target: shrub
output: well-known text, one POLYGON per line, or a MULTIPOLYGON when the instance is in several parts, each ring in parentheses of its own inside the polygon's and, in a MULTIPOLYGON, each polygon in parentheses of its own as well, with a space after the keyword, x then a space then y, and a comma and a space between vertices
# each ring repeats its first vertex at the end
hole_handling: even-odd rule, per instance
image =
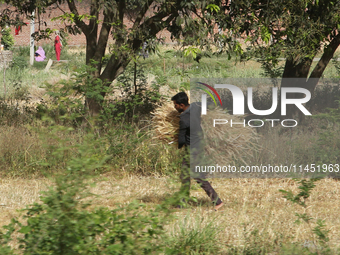
POLYGON ((14 38, 12 34, 11 33, 11 29, 8 27, 7 27, 3 29, 2 30, 1 44, 4 45, 4 49, 7 50, 11 50, 14 44, 14 38))
POLYGON ((22 69, 27 68, 28 66, 28 61, 26 57, 22 55, 20 55, 14 54, 13 59, 11 63, 11 68, 22 69))
POLYGON ((166 254, 174 254, 178 255, 185 254, 218 254, 221 248, 217 239, 220 229, 213 224, 214 219, 210 220, 205 226, 202 222, 203 221, 199 216, 193 219, 188 216, 184 218, 179 220, 179 224, 175 226, 173 233, 170 234, 169 240, 166 241, 168 245, 166 254))
POLYGON ((122 117, 129 120, 139 118, 139 119, 143 116, 148 116, 161 102, 162 96, 159 92, 159 85, 153 84, 148 88, 147 78, 145 74, 145 66, 140 65, 134 69, 130 64, 121 76, 119 76, 117 85, 118 91, 121 95, 121 99, 117 99, 108 101, 104 108, 103 114, 103 118, 116 118, 118 121, 122 117))
POLYGON ((308 250, 313 254, 330 254, 330 248, 328 243, 329 239, 328 234, 330 230, 326 229, 325 221, 321 219, 313 219, 307 211, 308 206, 307 205, 308 198, 310 197, 312 189, 316 186, 314 183, 320 179, 302 179, 300 180, 295 180, 300 184, 299 189, 299 194, 294 194, 291 190, 285 191, 287 190, 279 190, 284 194, 284 198, 293 203, 299 205, 304 209, 303 213, 296 213, 297 219, 296 223, 300 224, 303 222, 306 224, 308 224, 311 230, 310 237, 311 235, 311 244, 308 250))

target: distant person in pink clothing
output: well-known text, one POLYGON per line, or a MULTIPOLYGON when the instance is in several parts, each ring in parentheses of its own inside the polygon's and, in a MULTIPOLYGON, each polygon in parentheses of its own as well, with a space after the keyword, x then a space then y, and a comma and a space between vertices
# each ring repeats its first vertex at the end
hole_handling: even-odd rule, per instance
POLYGON ((59 31, 58 30, 54 33, 56 34, 54 45, 55 45, 55 49, 57 61, 60 61, 60 56, 62 45, 61 40, 59 35, 59 31))
POLYGON ((44 61, 46 59, 45 52, 41 46, 40 45, 38 49, 35 53, 35 60, 38 62, 44 61))

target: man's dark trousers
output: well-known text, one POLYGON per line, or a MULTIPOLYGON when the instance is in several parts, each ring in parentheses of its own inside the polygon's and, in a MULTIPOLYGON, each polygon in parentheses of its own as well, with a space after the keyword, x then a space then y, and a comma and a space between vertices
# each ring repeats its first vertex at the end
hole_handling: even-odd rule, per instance
MULTIPOLYGON (((190 178, 191 180, 190 173, 190 165, 189 160, 187 155, 183 158, 182 165, 181 174, 180 176, 182 185, 181 188, 181 193, 189 198, 190 194, 190 178)), ((202 178, 194 178, 194 179, 202 188, 210 198, 215 205, 218 205, 222 203, 221 199, 218 196, 216 192, 208 181, 202 178)))

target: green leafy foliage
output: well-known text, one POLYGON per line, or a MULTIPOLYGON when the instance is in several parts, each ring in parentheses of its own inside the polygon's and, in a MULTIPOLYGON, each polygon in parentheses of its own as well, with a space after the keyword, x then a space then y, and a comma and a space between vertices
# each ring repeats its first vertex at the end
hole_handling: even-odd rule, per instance
POLYGON ((11 68, 22 69, 27 68, 28 66, 28 62, 26 57, 25 56, 15 55, 13 58, 12 62, 11 63, 11 68))
POLYGON ((217 12, 216 13, 220 11, 220 7, 215 4, 208 4, 206 7, 206 9, 213 13, 213 12, 217 12))
POLYGON ((57 194, 49 194, 48 197, 43 198, 43 204, 40 206, 36 204, 27 209, 27 224, 21 224, 19 221, 13 222, 19 227, 18 232, 24 234, 24 238, 19 239, 20 244, 19 249, 25 254, 135 254, 150 254, 153 252, 162 250, 161 242, 156 242, 164 233, 158 214, 156 212, 152 212, 148 215, 139 214, 143 206, 133 202, 126 207, 113 210, 109 210, 105 208, 100 208, 90 211, 85 210, 84 206, 80 208, 75 207, 73 199, 64 201, 59 201, 64 197, 56 197, 57 194))
MULTIPOLYGON (((99 136, 96 130, 90 130, 84 136, 82 141, 76 144, 70 143, 69 137, 73 135, 74 129, 64 126, 57 125, 51 120, 51 126, 45 131, 46 141, 56 140, 59 142, 48 145, 51 153, 46 156, 46 161, 43 165, 48 166, 51 161, 56 158, 65 160, 64 169, 55 176, 52 186, 40 196, 40 201, 28 206, 22 210, 25 214, 19 218, 13 218, 10 224, 4 226, 0 233, 0 254, 61 254, 65 255, 82 254, 187 254, 188 246, 183 251, 177 242, 182 242, 180 235, 172 240, 163 227, 168 224, 172 217, 168 208, 172 202, 171 198, 152 210, 148 208, 143 204, 132 202, 125 206, 117 205, 112 209, 92 206, 92 197, 98 197, 90 192, 90 188, 95 185, 94 181, 95 173, 106 167, 109 159, 113 156, 102 152, 102 145, 107 143, 106 137, 99 136), (9 243, 14 242, 18 245, 14 249, 9 243), (60 133, 64 133, 66 135, 60 138, 60 133), (64 156, 71 153, 69 157, 64 156)), ((195 244, 195 251, 216 251, 212 237, 216 236, 216 231, 209 225, 202 229, 198 224, 193 235, 188 238, 188 245, 195 244)))
POLYGON ((178 255, 183 254, 219 254, 221 247, 216 241, 218 235, 221 230, 219 227, 214 224, 214 219, 210 219, 210 221, 206 223, 200 217, 192 218, 187 216, 182 219, 180 219, 178 225, 176 225, 173 231, 170 235, 170 237, 167 241, 168 245, 166 254, 174 254, 178 255))
POLYGON ((195 59, 196 58, 198 53, 201 53, 201 50, 195 47, 189 46, 191 47, 186 47, 188 48, 184 49, 184 55, 185 57, 190 56, 191 56, 195 59))
MULTIPOLYGON (((340 43, 337 31, 340 17, 338 14, 340 7, 339 1, 330 0, 319 2, 314 1, 288 1, 284 2, 277 0, 266 3, 251 0, 247 1, 217 1, 221 9, 215 16, 215 20, 219 25, 220 30, 224 31, 223 36, 218 37, 228 51, 232 50, 236 40, 246 37, 246 41, 249 46, 244 54, 240 55, 245 59, 256 58, 266 63, 265 68, 270 71, 271 77, 280 74, 275 71, 279 68, 279 60, 285 60, 284 70, 280 73, 283 78, 306 78, 309 76, 313 78, 320 78, 340 43), (312 70, 312 61, 316 56, 321 52, 322 58, 312 70)), ((316 85, 312 81, 306 85, 312 92, 316 85)))
POLYGON ((83 103, 81 97, 75 97, 77 91, 75 90, 73 81, 63 81, 59 84, 63 87, 46 84, 46 88, 51 98, 51 102, 46 102, 44 101, 37 105, 37 117, 42 118, 51 118, 55 122, 59 124, 67 124, 80 125, 84 115, 85 115, 85 111, 83 103))
POLYGON ((314 234, 317 236, 318 236, 320 242, 324 245, 329 241, 328 234, 331 231, 327 229, 326 230, 325 220, 318 219, 316 223, 317 226, 313 229, 314 234))
POLYGON ((299 181, 297 181, 301 184, 298 188, 300 189, 300 192, 296 195, 294 195, 292 191, 279 190, 284 194, 285 194, 284 197, 288 200, 292 202, 300 205, 304 207, 306 207, 306 199, 309 198, 311 190, 315 187, 315 184, 314 184, 317 179, 311 179, 309 180, 303 179, 299 181))
POLYGON ((108 100, 105 106, 104 104, 102 118, 105 120, 109 119, 133 121, 148 116, 162 102, 163 96, 159 93, 160 84, 152 84, 149 86, 147 82, 147 77, 145 71, 146 67, 144 65, 135 63, 137 65, 129 65, 123 74, 118 77, 117 81, 116 90, 118 97, 114 100, 108 100))
POLYGON ((14 44, 14 38, 12 34, 11 33, 11 29, 8 27, 4 28, 3 28, 1 32, 2 36, 1 37, 1 44, 4 45, 4 49, 7 50, 11 50, 14 44))
POLYGON ((100 79, 92 75, 93 67, 85 65, 80 65, 75 70, 69 80, 61 80, 58 85, 45 83, 45 86, 47 93, 51 98, 51 102, 42 102, 37 107, 37 113, 39 117, 48 116, 60 124, 62 123, 66 124, 71 123, 74 125, 80 125, 84 119, 88 112, 88 107, 86 99, 91 100, 102 101, 103 97, 102 93, 107 92, 110 88, 105 87, 100 79))
MULTIPOLYGON (((312 240, 314 240, 312 249, 316 249, 316 254, 330 254, 330 249, 327 243, 329 240, 328 236, 329 230, 326 229, 325 220, 317 219, 314 223, 315 227, 313 229, 312 226, 314 219, 306 212, 303 213, 296 213, 297 219, 296 223, 300 224, 302 221, 309 225, 311 229, 312 240)), ((315 182, 320 179, 303 179, 299 180, 295 179, 301 185, 297 188, 300 190, 298 194, 295 195, 292 191, 280 190, 280 192, 284 194, 284 198, 293 203, 302 206, 306 210, 308 206, 306 203, 311 194, 311 192, 315 186, 315 182)))

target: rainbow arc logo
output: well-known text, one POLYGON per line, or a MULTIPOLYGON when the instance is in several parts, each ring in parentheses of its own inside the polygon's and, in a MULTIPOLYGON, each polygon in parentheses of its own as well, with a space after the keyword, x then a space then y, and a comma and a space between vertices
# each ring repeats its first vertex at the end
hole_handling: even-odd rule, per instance
MULTIPOLYGON (((209 89, 215 94, 219 101, 221 105, 221 107, 223 107, 221 99, 219 95, 215 89, 211 86, 205 83, 199 82, 197 82, 197 83, 202 85, 208 88, 209 89)), ((207 93, 211 97, 215 104, 216 107, 217 105, 217 103, 214 96, 213 95, 210 91, 204 88, 199 87, 195 87, 202 90, 207 93)))

